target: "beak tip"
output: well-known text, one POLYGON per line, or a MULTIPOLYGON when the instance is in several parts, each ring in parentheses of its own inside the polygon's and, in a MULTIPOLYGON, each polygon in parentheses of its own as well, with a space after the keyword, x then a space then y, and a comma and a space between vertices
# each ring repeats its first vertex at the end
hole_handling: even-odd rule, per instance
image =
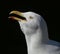
POLYGON ((10 12, 9 15, 13 13, 14 12, 10 12))
POLYGON ((7 17, 10 18, 12 17, 7 17))

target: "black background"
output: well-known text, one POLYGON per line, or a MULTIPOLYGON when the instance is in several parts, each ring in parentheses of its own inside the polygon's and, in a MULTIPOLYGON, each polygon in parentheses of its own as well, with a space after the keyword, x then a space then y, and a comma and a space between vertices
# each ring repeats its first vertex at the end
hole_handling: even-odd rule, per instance
POLYGON ((55 16, 58 14, 57 11, 59 8, 57 8, 56 4, 55 6, 53 2, 43 1, 35 1, 37 0, 33 1, 35 0, 31 1, 32 0, 29 1, 25 0, 17 1, 19 0, 14 1, 16 0, 10 0, 6 1, 8 0, 4 1, 2 0, 0 4, 1 5, 0 8, 1 6, 0 10, 1 8, 0 12, 2 17, 1 18, 2 23, 1 26, 2 24, 1 28, 3 28, 1 35, 2 34, 1 36, 5 38, 2 38, 1 42, 2 41, 2 39, 5 44, 2 46, 7 45, 8 46, 8 50, 7 53, 10 54, 27 54, 27 48, 24 35, 20 29, 18 22, 14 20, 10 19, 8 19, 9 13, 10 11, 15 10, 22 11, 23 12, 32 11, 37 13, 41 15, 42 15, 42 16, 45 20, 47 23, 49 35, 49 38, 56 41, 60 42, 60 37, 59 39, 60 34, 58 33, 60 33, 58 28, 59 26, 59 22, 57 21, 58 17, 55 16), (5 35, 6 34, 8 35, 5 35))

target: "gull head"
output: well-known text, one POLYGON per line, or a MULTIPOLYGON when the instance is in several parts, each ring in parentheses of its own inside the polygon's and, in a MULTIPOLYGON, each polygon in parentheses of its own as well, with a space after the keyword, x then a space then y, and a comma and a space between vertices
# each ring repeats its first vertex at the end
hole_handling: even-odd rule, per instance
POLYGON ((15 11, 11 11, 10 14, 12 16, 10 16, 8 17, 18 21, 20 25, 21 29, 25 35, 27 33, 28 34, 35 33, 40 26, 41 23, 40 22, 42 18, 40 15, 34 12, 28 11, 30 12, 25 12, 15 11), (11 14, 15 14, 15 16, 13 16, 11 14))

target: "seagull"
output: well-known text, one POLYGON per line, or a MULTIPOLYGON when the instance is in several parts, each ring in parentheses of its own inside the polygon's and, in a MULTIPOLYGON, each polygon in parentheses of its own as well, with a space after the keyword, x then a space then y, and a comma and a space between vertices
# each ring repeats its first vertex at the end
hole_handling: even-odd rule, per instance
POLYGON ((36 13, 31 11, 27 12, 22 12, 15 10, 12 11, 8 14, 12 15, 8 17, 18 21, 19 25, 20 25, 21 29, 25 36, 27 46, 27 50, 28 54, 60 54, 60 43, 53 40, 50 40, 48 37, 48 33, 47 24, 45 20, 44 20, 42 16, 36 13), (11 14, 15 14, 15 16, 13 15, 11 14))

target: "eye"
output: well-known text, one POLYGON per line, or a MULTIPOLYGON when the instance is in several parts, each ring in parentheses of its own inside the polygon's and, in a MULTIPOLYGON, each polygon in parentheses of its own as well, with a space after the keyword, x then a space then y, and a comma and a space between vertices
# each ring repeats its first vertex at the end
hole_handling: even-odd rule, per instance
POLYGON ((33 17, 31 16, 28 18, 33 19, 33 17))

